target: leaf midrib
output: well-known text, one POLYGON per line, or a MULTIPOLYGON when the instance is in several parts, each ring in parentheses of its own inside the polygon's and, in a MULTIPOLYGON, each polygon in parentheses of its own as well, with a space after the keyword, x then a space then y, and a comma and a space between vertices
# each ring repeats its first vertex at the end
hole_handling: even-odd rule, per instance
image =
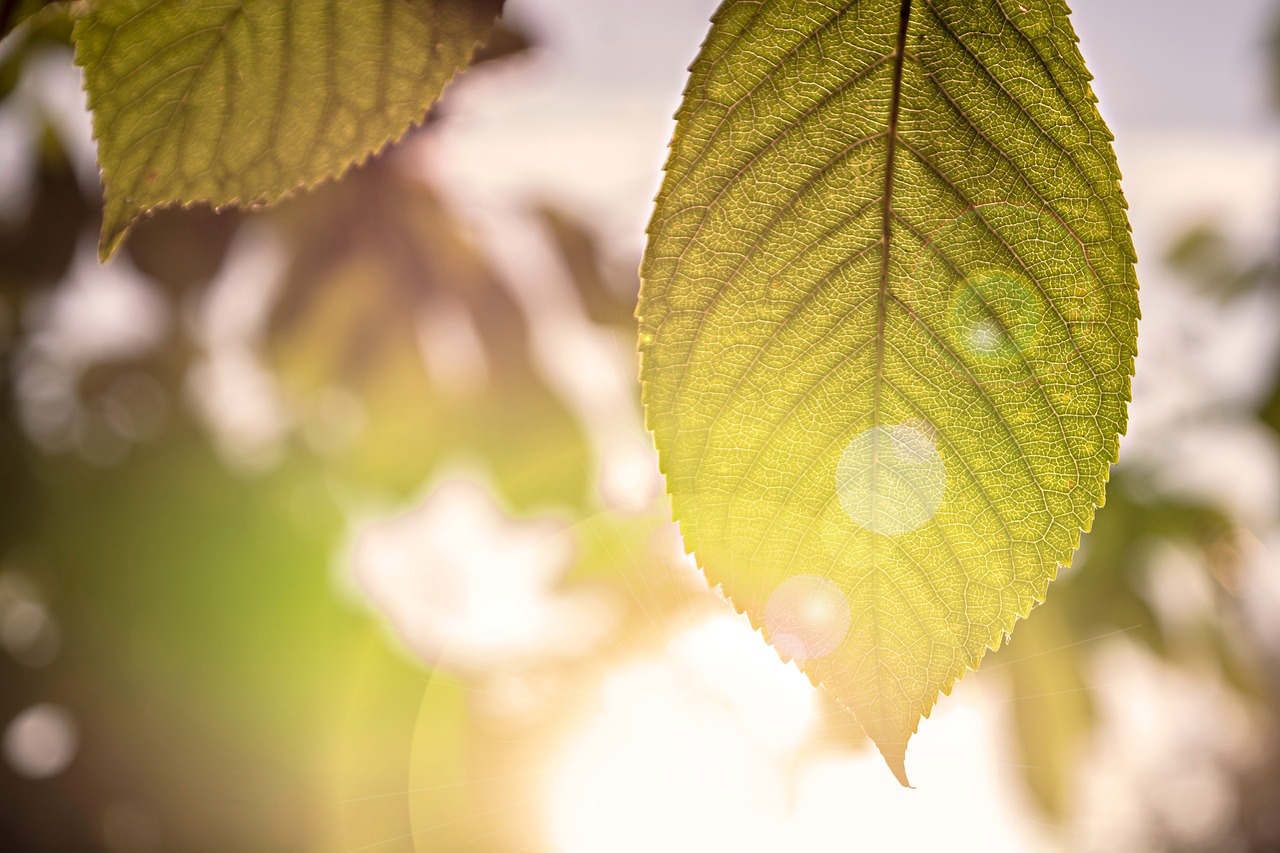
MULTIPOLYGON (((876 333, 877 347, 875 381, 873 389, 873 428, 879 426, 880 381, 883 373, 886 314, 889 291, 888 285, 891 256, 893 205, 893 192, 901 106, 901 97, 906 51, 906 38, 910 20, 911 0, 902 0, 893 66, 886 144, 884 188, 881 197, 882 222, 881 259, 876 333)), ((872 490, 874 496, 874 464, 872 490)))
MULTIPOLYGON (((875 518, 878 469, 874 449, 879 439, 881 392, 884 376, 886 318, 889 289, 888 285, 891 254, 893 189, 907 36, 911 10, 911 0, 902 0, 893 66, 886 145, 885 176, 882 205, 881 261, 876 326, 876 358, 872 392, 872 420, 873 454, 870 489, 871 517, 875 518)), ((874 535, 870 551, 870 598, 873 603, 879 599, 878 581, 879 569, 874 535)), ((901 756, 888 754, 882 745, 881 750, 893 773, 904 786, 908 784, 901 756)), ((877 641, 875 675, 879 697, 884 697, 884 673, 877 641)), ((873 604, 870 608, 873 635, 879 638, 880 632, 878 608, 873 604)))

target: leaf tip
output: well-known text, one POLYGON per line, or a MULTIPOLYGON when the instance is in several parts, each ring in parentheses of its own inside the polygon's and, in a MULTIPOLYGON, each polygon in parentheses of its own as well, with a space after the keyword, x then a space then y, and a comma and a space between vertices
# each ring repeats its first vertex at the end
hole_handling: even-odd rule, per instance
POLYGON ((99 262, 105 264, 120 248, 132 225, 132 219, 121 220, 112 217, 104 219, 98 249, 99 262))
POLYGON ((903 742, 897 742, 877 741, 877 746, 888 767, 902 787, 914 790, 914 787, 909 782, 905 766, 905 755, 907 743, 903 742))
POLYGON ((133 199, 120 196, 113 192, 114 186, 104 172, 103 177, 105 197, 98 251, 100 263, 105 263, 113 257, 123 244, 136 223, 151 212, 146 209, 135 205, 133 199))

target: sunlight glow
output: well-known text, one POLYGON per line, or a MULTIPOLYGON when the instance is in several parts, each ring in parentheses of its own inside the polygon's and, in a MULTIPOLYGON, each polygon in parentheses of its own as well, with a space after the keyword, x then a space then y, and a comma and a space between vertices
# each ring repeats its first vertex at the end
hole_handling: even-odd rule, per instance
POLYGON ((560 853, 701 853, 716 850, 756 853, 802 850, 812 853, 957 850, 956 838, 981 840, 983 853, 1020 853, 1055 849, 1047 835, 1022 817, 1027 811, 1014 781, 1001 769, 1000 702, 981 709, 983 694, 965 688, 921 730, 912 758, 918 791, 897 787, 874 750, 851 751, 816 742, 818 693, 795 667, 783 663, 740 616, 720 615, 675 635, 661 654, 627 663, 607 674, 589 714, 550 764, 543 787, 550 850, 560 853))
MULTIPOLYGON (((775 806, 786 799, 785 756, 807 737, 814 713, 813 689, 797 669, 785 667, 743 620, 725 615, 673 637, 664 656, 624 665, 606 678, 596 713, 562 754, 550 781, 551 830, 556 850, 565 853, 733 850, 757 850, 767 834, 776 833, 775 806)), ((777 836, 767 849, 777 850, 783 838, 777 836)))
POLYGON ((561 523, 549 517, 525 521, 508 518, 480 484, 460 479, 440 484, 417 510, 368 526, 360 536, 355 555, 356 574, 373 603, 386 614, 397 631, 422 659, 458 669, 508 667, 520 661, 581 652, 599 639, 615 618, 613 603, 595 589, 555 590, 561 575, 569 566, 574 546, 572 538, 561 534, 561 523))

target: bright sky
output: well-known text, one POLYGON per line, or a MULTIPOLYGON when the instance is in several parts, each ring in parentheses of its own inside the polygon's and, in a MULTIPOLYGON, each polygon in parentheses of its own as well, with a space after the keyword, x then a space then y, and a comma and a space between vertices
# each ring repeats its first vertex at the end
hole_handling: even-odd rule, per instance
MULTIPOLYGON (((450 170, 464 169, 471 187, 478 171, 490 172, 490 180, 517 187, 545 189, 575 200, 588 196, 596 207, 628 209, 628 219, 647 217, 648 201, 656 187, 670 123, 685 81, 685 70, 696 54, 717 0, 510 0, 507 15, 529 24, 544 46, 538 57, 468 82, 453 128, 447 130, 450 170), (497 170, 487 145, 470 153, 460 150, 496 138, 521 140, 521 153, 506 152, 497 170)), ((1269 0, 1122 0, 1076 0, 1074 19, 1085 55, 1096 77, 1104 114, 1121 139, 1121 154, 1134 138, 1152 135, 1261 138, 1268 126, 1265 45, 1270 24, 1269 0)))
POLYGON ((1136 131, 1223 133, 1258 132, 1265 128, 1269 95, 1265 49, 1276 4, 1267 0, 1073 0, 1074 20, 1085 57, 1095 76, 1104 114, 1118 134, 1136 131))

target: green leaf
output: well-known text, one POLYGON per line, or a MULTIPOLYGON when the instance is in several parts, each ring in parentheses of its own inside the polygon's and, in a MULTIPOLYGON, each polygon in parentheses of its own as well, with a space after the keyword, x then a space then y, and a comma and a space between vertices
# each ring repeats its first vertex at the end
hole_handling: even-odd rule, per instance
POLYGON ((1031 610, 1092 521, 1126 421, 1138 316, 1134 258, 1110 135, 1100 118, 1064 4, 1058 0, 728 0, 720 8, 690 78, 650 231, 639 310, 645 405, 685 540, 708 575, 777 647, 850 708, 904 785, 906 742, 938 698, 1031 610))
POLYGON ((502 0, 238 0, 97 0, 76 24, 77 63, 84 68, 106 194, 100 253, 104 260, 116 250, 137 217, 153 209, 171 204, 256 205, 270 203, 295 190, 338 175, 397 138, 418 121, 491 29, 502 0))

